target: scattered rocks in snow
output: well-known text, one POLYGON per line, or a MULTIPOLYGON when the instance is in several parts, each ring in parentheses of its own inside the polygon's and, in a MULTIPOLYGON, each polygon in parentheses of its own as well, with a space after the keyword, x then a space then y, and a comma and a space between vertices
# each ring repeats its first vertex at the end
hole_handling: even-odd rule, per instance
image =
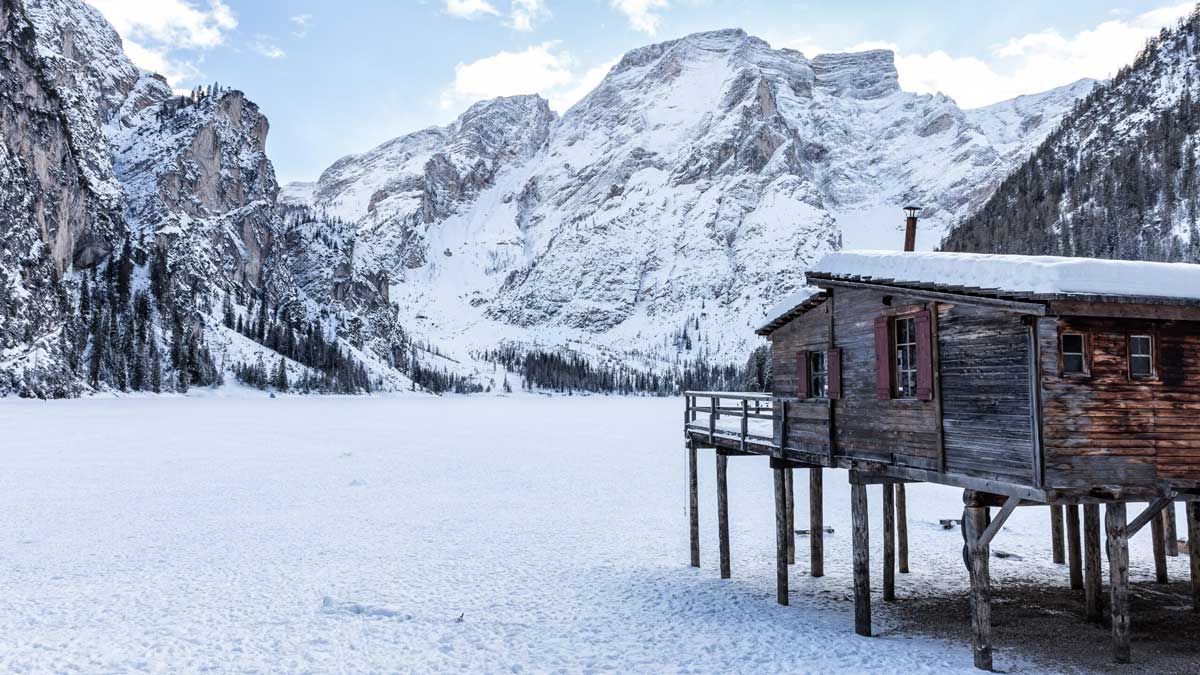
MULTIPOLYGON (((807 529, 796 529, 795 532, 798 536, 799 535, 807 536, 811 534, 811 530, 807 529)), ((827 534, 834 534, 834 527, 825 526, 822 531, 827 534)))

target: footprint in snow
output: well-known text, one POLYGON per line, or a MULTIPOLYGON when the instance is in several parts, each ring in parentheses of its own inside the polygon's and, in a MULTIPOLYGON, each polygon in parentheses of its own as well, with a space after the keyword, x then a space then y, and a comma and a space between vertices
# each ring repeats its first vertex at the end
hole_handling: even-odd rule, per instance
POLYGON ((350 487, 363 487, 367 485, 367 481, 360 479, 353 479, 349 484, 350 487))
POLYGON ((393 618, 403 620, 412 620, 414 616, 390 608, 368 605, 347 601, 342 601, 330 596, 324 596, 320 612, 327 614, 343 614, 383 618, 393 618))

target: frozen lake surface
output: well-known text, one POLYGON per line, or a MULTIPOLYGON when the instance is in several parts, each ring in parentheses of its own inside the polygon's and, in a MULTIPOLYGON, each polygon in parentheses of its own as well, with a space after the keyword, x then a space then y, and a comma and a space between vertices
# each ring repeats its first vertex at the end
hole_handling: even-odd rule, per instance
MULTIPOLYGON (((733 580, 718 579, 712 451, 701 450, 702 570, 688 568, 681 400, 590 398, 479 398, 435 399, 251 398, 91 400, 56 402, 0 401, 4 470, 0 474, 0 551, 0 670, 7 672, 315 672, 662 672, 923 673, 972 672, 969 646, 903 632, 876 596, 876 638, 859 638, 853 632, 847 474, 826 472, 827 577, 807 577, 807 539, 798 536, 790 608, 775 605, 772 475, 762 457, 730 460, 733 580)), ((936 520, 960 516, 962 491, 923 485, 909 487, 912 575, 898 575, 897 595, 966 590, 958 530, 942 531, 936 520)), ((1046 509, 1019 509, 992 547, 1015 557, 992 560, 994 583, 1019 578, 1066 584, 1066 568, 1051 564, 1046 509)), ((1134 580, 1152 576, 1148 537, 1138 536, 1132 547, 1134 580)), ((879 492, 871 488, 873 587, 879 587, 879 492)), ((1041 672, 1016 656, 1013 645, 998 644, 997 669, 1041 672)), ((807 527, 807 475, 796 473, 797 528, 807 527)), ((1187 555, 1170 560, 1173 578, 1186 577, 1187 555)))

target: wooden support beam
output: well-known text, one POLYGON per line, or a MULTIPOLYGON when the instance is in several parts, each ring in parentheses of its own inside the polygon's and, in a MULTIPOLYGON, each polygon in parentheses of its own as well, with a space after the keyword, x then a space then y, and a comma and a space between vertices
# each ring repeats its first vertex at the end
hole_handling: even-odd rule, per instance
POLYGON ((898 571, 903 574, 909 574, 908 535, 906 508, 906 488, 904 483, 896 483, 896 511, 897 531, 898 571))
POLYGON ((1081 527, 1079 506, 1074 504, 1066 506, 1066 521, 1070 586, 1071 590, 1084 590, 1082 567, 1081 538, 1081 527))
POLYGON ((989 547, 991 542, 1019 504, 1020 498, 1011 495, 1004 504, 995 519, 991 519, 989 507, 982 507, 983 521, 985 527, 981 531, 979 544, 983 547, 989 547))
POLYGON ((1086 503, 1083 507, 1084 527, 1085 613, 1087 621, 1099 624, 1103 618, 1101 545, 1099 505, 1086 503))
POLYGON ((787 561, 789 565, 795 564, 795 510, 794 487, 794 468, 786 468, 784 472, 785 483, 786 513, 787 555, 787 561))
POLYGON ((777 603, 785 606, 789 604, 788 584, 786 499, 785 490, 785 469, 773 469, 774 477, 775 505, 777 545, 777 603))
POLYGON ((1190 571, 1193 608, 1194 612, 1200 612, 1200 502, 1190 501, 1186 503, 1186 510, 1188 534, 1188 546, 1190 562, 1190 571))
POLYGON ((688 480, 689 488, 689 523, 691 567, 700 567, 699 515, 698 510, 698 484, 697 451, 695 444, 689 441, 687 445, 689 472, 688 480))
POLYGON ((888 602, 895 601, 895 572, 896 568, 895 551, 895 521, 894 484, 886 483, 881 486, 882 490, 883 554, 883 601, 888 602))
POLYGON ((1149 503, 1146 509, 1130 522, 1128 524, 1126 529, 1128 537, 1133 537, 1148 523, 1154 518, 1158 516, 1161 511, 1166 505, 1172 501, 1173 497, 1158 497, 1149 503))
POLYGON ((810 571, 812 577, 820 577, 824 576, 823 567, 824 550, 823 541, 823 482, 822 469, 818 468, 809 469, 810 483, 809 489, 810 511, 809 515, 810 535, 810 571))
POLYGON ((1053 503, 1050 507, 1052 543, 1052 559, 1055 564, 1065 564, 1064 540, 1063 517, 1063 507, 1053 503))
POLYGON ((1128 560, 1128 531, 1126 505, 1118 502, 1106 505, 1106 516, 1107 542, 1110 575, 1110 608, 1112 635, 1112 644, 1114 659, 1119 663, 1128 663, 1130 659, 1129 565, 1128 560))
POLYGON ((1155 567, 1156 583, 1165 584, 1169 582, 1167 567, 1165 536, 1165 517, 1161 512, 1151 519, 1151 532, 1153 540, 1153 555, 1155 567))
MULTIPOLYGON (((972 627, 972 645, 975 668, 992 671, 993 663, 991 640, 989 550, 984 542, 987 516, 986 507, 966 506, 964 512, 963 524, 967 542, 967 554, 970 577, 970 594, 969 599, 972 627)), ((1003 522, 999 517, 995 522, 1003 522)))
POLYGON ((871 606, 870 589, 868 507, 866 488, 861 484, 851 484, 851 493, 854 593, 855 597, 855 632, 862 636, 871 636, 871 606))
POLYGON ((1165 524, 1166 554, 1171 557, 1177 557, 1179 554, 1179 535, 1175 505, 1172 501, 1164 510, 1165 524))
POLYGON ((717 453, 716 458, 716 469, 719 547, 720 557, 720 578, 725 579, 731 578, 731 565, 730 561, 727 476, 728 456, 717 453))

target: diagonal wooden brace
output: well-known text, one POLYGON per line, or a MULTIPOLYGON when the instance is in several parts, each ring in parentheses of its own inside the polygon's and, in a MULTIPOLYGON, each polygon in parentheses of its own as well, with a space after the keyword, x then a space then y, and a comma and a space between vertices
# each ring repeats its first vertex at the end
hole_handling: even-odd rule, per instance
POLYGON ((1016 508, 1020 503, 1022 498, 1015 496, 1009 496, 1001 508, 999 512, 984 531, 980 535, 978 541, 978 545, 981 549, 987 547, 1016 508))
POLYGON ((1144 511, 1131 521, 1127 527, 1127 536, 1132 537, 1143 527, 1160 514, 1168 505, 1172 504, 1177 494, 1173 492, 1171 495, 1160 497, 1151 502, 1144 511))

